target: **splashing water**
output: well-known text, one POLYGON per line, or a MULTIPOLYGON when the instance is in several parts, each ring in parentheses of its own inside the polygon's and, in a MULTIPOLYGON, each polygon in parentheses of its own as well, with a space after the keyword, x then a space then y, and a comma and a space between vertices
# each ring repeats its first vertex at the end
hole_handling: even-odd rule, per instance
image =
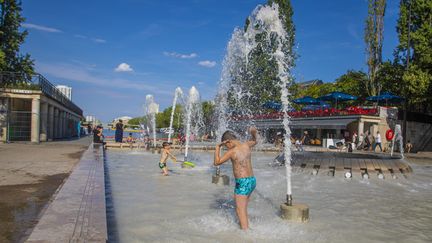
POLYGON ((285 131, 284 142, 284 152, 286 160, 287 191, 287 195, 292 195, 291 182, 291 146, 288 110, 290 107, 288 86, 292 79, 290 73, 292 66, 292 55, 287 48, 290 44, 281 18, 279 14, 279 7, 276 3, 270 6, 258 6, 249 18, 249 24, 245 32, 240 28, 235 29, 229 42, 227 48, 227 53, 224 59, 221 79, 219 82, 219 90, 216 98, 218 105, 217 110, 219 113, 217 137, 219 141, 223 132, 228 128, 239 131, 245 131, 247 126, 253 124, 251 117, 253 113, 252 109, 247 107, 254 107, 247 103, 253 98, 251 93, 245 85, 240 84, 245 81, 254 80, 249 63, 252 52, 258 48, 257 36, 263 36, 268 43, 277 43, 273 48, 264 49, 272 60, 276 62, 278 84, 280 88, 283 117, 283 126, 285 131), (250 118, 245 121, 239 122, 235 120, 237 115, 250 118))
POLYGON ((185 153, 185 160, 187 159, 189 146, 191 135, 198 136, 200 129, 204 126, 203 121, 202 111, 200 101, 200 95, 197 89, 193 85, 189 91, 189 94, 186 107, 186 115, 185 124, 186 130, 185 153))
POLYGON ((404 152, 403 139, 401 129, 401 125, 399 124, 398 123, 395 127, 395 132, 392 141, 391 156, 393 156, 394 146, 395 148, 395 143, 396 141, 399 145, 399 150, 402 158, 404 158, 404 152))
POLYGON ((183 92, 181 88, 179 87, 177 87, 175 91, 173 102, 171 114, 170 120, 169 133, 168 138, 168 142, 172 141, 171 140, 171 136, 173 133, 173 122, 176 106, 178 97, 181 97, 183 94, 183 92))
POLYGON ((156 144, 156 114, 158 113, 159 109, 159 105, 156 103, 155 103, 153 95, 147 95, 146 98, 146 113, 149 118, 151 124, 153 137, 153 145, 155 148, 156 144))

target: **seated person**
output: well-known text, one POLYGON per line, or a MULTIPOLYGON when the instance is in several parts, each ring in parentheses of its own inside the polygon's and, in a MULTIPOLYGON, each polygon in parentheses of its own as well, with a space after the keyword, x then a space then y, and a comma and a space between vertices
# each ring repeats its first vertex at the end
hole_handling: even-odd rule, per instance
POLYGON ((413 147, 413 145, 410 141, 409 139, 408 142, 406 144, 405 148, 407 153, 410 153, 413 147))
POLYGON ((105 147, 106 142, 104 142, 104 139, 103 130, 102 126, 97 126, 95 130, 94 128, 93 135, 93 142, 96 144, 101 144, 105 147))
POLYGON ((134 140, 132 134, 133 133, 129 133, 129 135, 126 140, 126 141, 129 145, 132 150, 133 147, 134 140))
POLYGON ((347 148, 345 145, 345 139, 341 139, 340 141, 336 143, 336 148, 337 146, 338 151, 341 151, 347 148))

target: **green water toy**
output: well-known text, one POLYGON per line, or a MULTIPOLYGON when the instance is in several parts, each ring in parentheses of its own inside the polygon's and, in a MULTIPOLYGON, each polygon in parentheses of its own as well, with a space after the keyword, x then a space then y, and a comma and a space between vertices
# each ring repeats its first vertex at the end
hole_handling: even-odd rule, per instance
POLYGON ((194 168, 192 167, 195 167, 195 164, 192 162, 188 161, 184 161, 183 164, 184 165, 194 168))

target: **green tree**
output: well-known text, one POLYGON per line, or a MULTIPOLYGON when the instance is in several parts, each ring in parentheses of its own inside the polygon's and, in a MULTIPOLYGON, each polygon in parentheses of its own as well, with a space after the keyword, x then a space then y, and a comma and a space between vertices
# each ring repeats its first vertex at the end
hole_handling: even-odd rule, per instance
POLYGON ((317 85, 313 85, 309 86, 305 89, 300 89, 300 92, 298 93, 298 97, 295 98, 297 98, 305 96, 309 96, 317 98, 318 97, 322 96, 331 92, 335 91, 335 87, 334 83, 323 83, 325 84, 317 85))
POLYGON ((401 90, 402 95, 407 99, 407 106, 414 105, 420 103, 426 107, 430 106, 432 99, 432 89, 431 85, 432 79, 432 1, 428 0, 401 0, 399 17, 397 25, 397 29, 399 40, 399 44, 395 51, 395 63, 404 67, 405 71, 400 81, 403 83, 401 90))
POLYGON ((19 52, 20 46, 24 41, 28 31, 20 31, 19 29, 24 19, 21 14, 22 9, 21 6, 21 1, 13 0, 0 0, 0 71, 13 72, 19 72, 24 73, 27 77, 34 73, 33 65, 34 65, 33 61, 28 54, 21 55, 19 52))
MULTIPOLYGON (((295 60, 296 54, 294 49, 295 39, 295 27, 294 23, 292 19, 294 13, 291 2, 290 0, 268 0, 268 4, 270 5, 276 2, 279 6, 279 17, 284 20, 283 21, 285 30, 287 34, 286 39, 287 37, 289 44, 288 42, 287 50, 291 57, 295 60)), ((294 60, 293 61, 292 66, 294 66, 294 60)))
POLYGON ((211 132, 210 131, 216 129, 213 127, 213 123, 214 125, 216 119, 215 115, 215 104, 211 101, 205 101, 203 102, 202 103, 203 121, 204 125, 205 123, 205 129, 204 127, 205 133, 211 132))
POLYGON ((146 124, 147 118, 148 117, 142 116, 144 117, 139 117, 133 118, 128 121, 128 124, 133 125, 135 125, 146 124))
POLYGON ((377 74, 382 62, 382 50, 384 35, 383 37, 384 25, 384 19, 386 4, 386 0, 369 0, 368 9, 368 16, 366 20, 365 36, 367 59, 368 70, 369 79, 366 80, 366 90, 369 95, 376 95, 379 91, 379 84, 377 84, 377 74))
POLYGON ((419 106, 423 107, 423 111, 427 111, 431 112, 432 92, 432 20, 432 1, 428 0, 401 0, 399 17, 396 30, 397 29, 399 40, 399 44, 395 51, 395 62, 403 66, 405 70, 401 80, 403 84, 401 91, 406 100, 404 104, 403 135, 404 140, 406 140, 407 111, 419 106))
POLYGON ((335 90, 353 95, 364 98, 368 96, 369 95, 365 88, 366 84, 367 84, 368 78, 367 74, 361 71, 349 70, 348 70, 346 74, 341 75, 340 77, 336 79, 334 84, 335 88, 335 90))
MULTIPOLYGON (((238 110, 239 107, 253 111, 254 113, 262 111, 261 104, 271 100, 280 100, 280 90, 277 66, 277 63, 273 55, 281 41, 276 37, 275 33, 262 32, 254 35, 256 46, 250 52, 247 58, 248 61, 246 65, 238 74, 232 82, 235 87, 228 91, 228 102, 233 110, 238 110)), ((292 19, 293 13, 292 5, 290 0, 269 0, 267 5, 278 4, 279 18, 280 18, 286 33, 285 37, 286 41, 282 43, 282 50, 285 55, 285 61, 289 67, 293 67, 296 56, 294 49, 295 39, 295 27, 292 19)), ((245 24, 245 31, 251 31, 250 28, 259 28, 259 26, 252 26, 249 17, 245 24)), ((285 70, 287 73, 291 70, 285 70)))
POLYGON ((379 81, 381 85, 381 91, 388 91, 393 93, 397 95, 402 95, 403 84, 404 83, 400 81, 403 79, 404 69, 404 67, 398 63, 393 63, 389 61, 387 61, 382 64, 380 69, 377 74, 377 78, 379 81))
POLYGON ((0 50, 0 70, 2 70, 2 66, 3 68, 6 62, 5 61, 5 56, 4 52, 0 50))

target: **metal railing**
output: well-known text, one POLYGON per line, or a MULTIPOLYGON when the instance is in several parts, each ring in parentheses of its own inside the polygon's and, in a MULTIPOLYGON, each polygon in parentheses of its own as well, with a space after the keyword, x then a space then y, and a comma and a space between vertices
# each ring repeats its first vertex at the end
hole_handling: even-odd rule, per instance
POLYGON ((70 100, 59 90, 44 77, 40 74, 31 75, 27 75, 22 73, 10 72, 0 72, 0 88, 22 89, 27 90, 40 90, 44 94, 60 103, 72 111, 81 116, 83 115, 82 109, 77 106, 70 100))

